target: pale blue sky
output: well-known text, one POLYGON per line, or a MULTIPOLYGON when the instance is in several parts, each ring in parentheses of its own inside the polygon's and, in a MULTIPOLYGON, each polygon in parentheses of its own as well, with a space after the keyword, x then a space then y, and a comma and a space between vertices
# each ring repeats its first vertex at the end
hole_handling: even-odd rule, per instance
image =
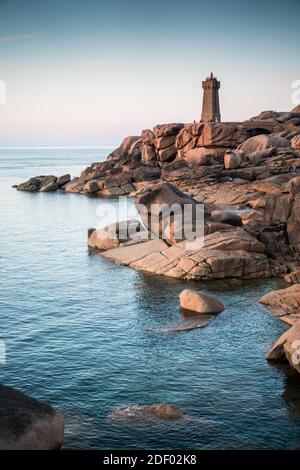
POLYGON ((75 1, 65 0, 40 1, 0 0, 0 80, 5 81, 7 92, 7 105, 0 105, 0 145, 117 145, 124 135, 140 133, 142 129, 159 123, 175 121, 189 122, 200 118, 202 93, 201 80, 213 70, 221 82, 220 97, 222 120, 241 120, 267 109, 291 110, 292 81, 300 78, 299 52, 300 36, 299 20, 300 0, 287 0, 281 4, 268 0, 233 0, 209 2, 200 0, 113 1, 109 3, 98 0, 75 1))

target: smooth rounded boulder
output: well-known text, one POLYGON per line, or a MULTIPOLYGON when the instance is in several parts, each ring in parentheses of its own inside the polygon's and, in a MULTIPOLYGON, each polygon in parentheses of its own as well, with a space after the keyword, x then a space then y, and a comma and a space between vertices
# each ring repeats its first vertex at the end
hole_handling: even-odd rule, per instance
POLYGON ((52 175, 44 175, 38 176, 31 178, 28 181, 12 186, 21 191, 36 192, 40 191, 41 192, 52 192, 57 190, 66 184, 70 182, 70 175, 68 174, 62 176, 58 178, 52 175))
POLYGON ((180 305, 182 309, 202 314, 213 314, 220 313, 224 310, 225 306, 217 297, 213 295, 195 291, 190 289, 186 289, 181 292, 179 297, 180 301, 180 305))

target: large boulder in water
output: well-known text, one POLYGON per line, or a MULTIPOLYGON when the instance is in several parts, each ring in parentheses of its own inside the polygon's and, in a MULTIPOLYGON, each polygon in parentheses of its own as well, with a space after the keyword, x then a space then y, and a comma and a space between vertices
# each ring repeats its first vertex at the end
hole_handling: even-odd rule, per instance
POLYGON ((0 385, 0 450, 50 450, 60 448, 63 442, 64 436, 64 417, 52 407, 7 386, 0 385))
POLYGON ((202 314, 213 314, 222 312, 225 308, 222 302, 218 300, 215 296, 208 294, 200 292, 195 291, 190 289, 184 289, 179 296, 180 300, 180 306, 185 310, 187 310, 202 314))

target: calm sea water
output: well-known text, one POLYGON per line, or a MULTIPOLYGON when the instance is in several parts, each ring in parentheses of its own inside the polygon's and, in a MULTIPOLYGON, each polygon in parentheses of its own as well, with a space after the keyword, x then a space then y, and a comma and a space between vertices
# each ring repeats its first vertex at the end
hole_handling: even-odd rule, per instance
POLYGON ((240 287, 230 288, 221 282, 188 284, 216 293, 225 303, 227 309, 206 328, 185 333, 169 334, 150 333, 149 328, 165 328, 182 322, 178 304, 178 293, 188 285, 184 282, 149 275, 109 263, 98 256, 88 254, 86 239, 87 229, 97 223, 97 208, 103 208, 107 201, 80 195, 54 193, 32 194, 15 191, 11 185, 43 173, 59 175, 69 172, 74 176, 91 162, 105 159, 108 149, 46 149, 0 149, 0 213, 1 219, 0 272, 0 339, 6 343, 7 363, 0 366, 1 381, 58 407, 66 417, 66 448, 136 449, 189 449, 300 449, 300 378, 287 367, 274 367, 265 360, 266 352, 274 340, 285 330, 284 326, 256 301, 264 293, 278 286, 277 281, 249 282, 240 287), (118 406, 158 403, 174 403, 182 409, 188 418, 176 423, 142 422, 111 422, 108 416, 118 406))

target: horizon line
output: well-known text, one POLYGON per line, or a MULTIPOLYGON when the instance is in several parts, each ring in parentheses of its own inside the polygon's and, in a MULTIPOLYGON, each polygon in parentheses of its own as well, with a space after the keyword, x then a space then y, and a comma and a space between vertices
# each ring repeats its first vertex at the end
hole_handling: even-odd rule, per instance
POLYGON ((73 146, 63 145, 57 146, 59 145, 52 146, 44 145, 46 146, 37 145, 35 146, 0 146, 0 149, 29 149, 27 150, 34 149, 106 149, 117 148, 117 145, 107 146, 73 146))

